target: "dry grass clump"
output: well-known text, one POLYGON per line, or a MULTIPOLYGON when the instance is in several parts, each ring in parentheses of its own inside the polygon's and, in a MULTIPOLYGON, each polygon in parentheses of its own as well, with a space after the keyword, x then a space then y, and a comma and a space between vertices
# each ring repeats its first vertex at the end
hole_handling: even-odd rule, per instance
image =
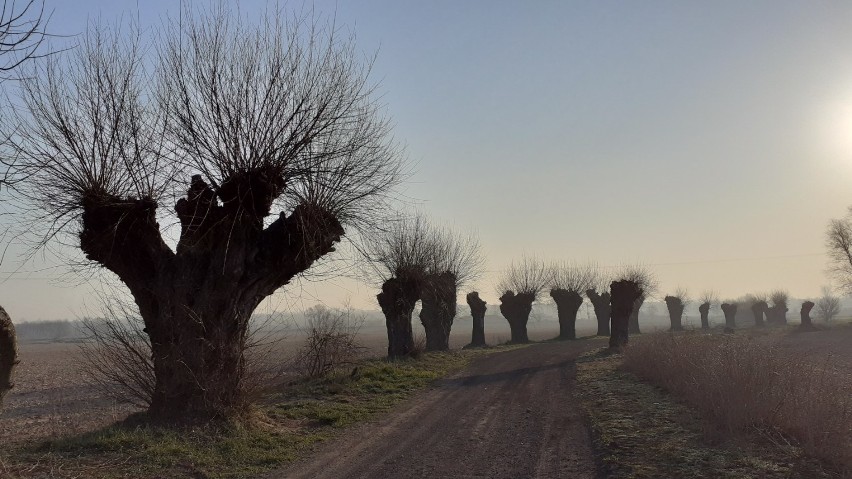
POLYGON ((698 409, 725 433, 747 432, 756 430, 779 432, 798 441, 806 452, 839 468, 846 477, 852 475, 852 384, 827 363, 809 362, 768 342, 742 337, 722 337, 699 334, 657 334, 632 343, 625 349, 623 368, 681 397, 698 409))

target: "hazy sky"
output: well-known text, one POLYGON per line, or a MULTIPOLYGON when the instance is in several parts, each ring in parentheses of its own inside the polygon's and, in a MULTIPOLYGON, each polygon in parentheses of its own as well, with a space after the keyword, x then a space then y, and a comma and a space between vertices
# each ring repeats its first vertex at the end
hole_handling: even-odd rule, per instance
MULTIPOLYGON (((852 2, 732 1, 728 2, 406 1, 315 2, 318 11, 336 12, 337 22, 355 29, 359 49, 379 53, 373 73, 415 171, 404 191, 436 219, 479 231, 490 273, 477 284, 487 302, 495 305, 494 273, 525 252, 548 258, 593 260, 605 265, 641 261, 654 266, 665 292, 682 285, 696 295, 709 287, 728 297, 783 287, 796 297, 815 296, 826 282, 823 237, 827 220, 843 215, 852 195, 852 2)), ((62 272, 55 268, 40 273, 11 275, 0 288, 0 301, 15 319, 62 318, 84 313, 88 286, 67 287, 47 280, 62 272)), ((54 12, 50 28, 63 35, 84 32, 87 20, 139 13, 142 25, 155 25, 178 11, 178 1, 44 0, 54 12)), ((276 299, 276 305, 298 309, 319 299, 336 306, 348 295, 357 307, 374 307, 375 286, 345 280, 298 285, 276 299)), ((245 13, 264 8, 266 1, 241 1, 245 13)), ((6 254, 2 271, 16 269, 14 254, 6 254)), ((48 265, 37 262, 23 267, 27 272, 48 265)))

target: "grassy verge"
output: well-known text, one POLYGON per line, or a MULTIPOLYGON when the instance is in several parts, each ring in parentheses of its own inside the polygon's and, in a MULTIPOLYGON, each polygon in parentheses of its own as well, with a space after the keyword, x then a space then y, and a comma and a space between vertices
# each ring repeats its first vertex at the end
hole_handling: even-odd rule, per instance
POLYGON ((800 448, 758 437, 738 438, 720 437, 710 438, 707 433, 707 425, 696 411, 678 402, 661 390, 620 369, 622 359, 620 355, 609 355, 601 350, 583 356, 577 363, 577 378, 581 402, 590 420, 599 466, 604 477, 613 478, 803 478, 822 478, 835 477, 823 470, 818 462, 806 457, 800 448))
POLYGON ((150 427, 133 420, 74 438, 19 446, 11 450, 0 450, 0 477, 19 478, 44 477, 73 478, 163 477, 232 478, 253 477, 293 460, 316 443, 339 433, 343 428, 368 419, 391 408, 438 379, 464 368, 475 358, 512 347, 425 354, 417 360, 394 361, 372 360, 360 365, 357 370, 324 379, 294 384, 257 410, 254 426, 250 428, 235 427, 218 429, 173 430, 150 427))

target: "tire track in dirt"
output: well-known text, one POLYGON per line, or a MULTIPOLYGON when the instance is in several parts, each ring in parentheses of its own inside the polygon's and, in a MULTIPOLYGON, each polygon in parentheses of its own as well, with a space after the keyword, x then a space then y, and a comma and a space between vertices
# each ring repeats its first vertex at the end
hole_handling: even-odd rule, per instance
POLYGON ((467 370, 439 382, 436 386, 408 401, 378 421, 356 427, 334 440, 319 446, 313 454, 267 476, 271 478, 529 478, 595 478, 596 474, 590 439, 574 393, 575 359, 582 352, 601 345, 601 340, 542 343, 477 359, 467 370))

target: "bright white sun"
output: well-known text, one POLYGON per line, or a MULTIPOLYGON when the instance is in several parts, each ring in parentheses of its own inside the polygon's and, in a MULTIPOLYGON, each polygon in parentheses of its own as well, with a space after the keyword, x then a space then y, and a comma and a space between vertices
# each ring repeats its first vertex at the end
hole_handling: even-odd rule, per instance
POLYGON ((819 143, 824 154, 830 158, 848 165, 852 164, 852 94, 843 99, 823 106, 820 112, 820 118, 816 123, 820 131, 819 143))

